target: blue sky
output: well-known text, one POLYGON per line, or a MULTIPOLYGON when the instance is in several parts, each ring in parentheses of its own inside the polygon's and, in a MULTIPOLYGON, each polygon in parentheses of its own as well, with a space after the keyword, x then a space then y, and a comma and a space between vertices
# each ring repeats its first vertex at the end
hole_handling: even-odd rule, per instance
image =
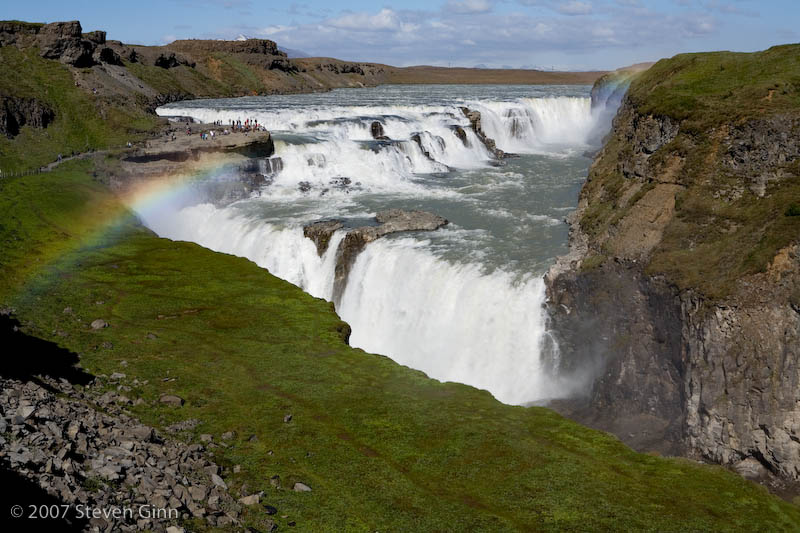
POLYGON ((319 55, 403 66, 419 64, 469 66, 552 68, 564 70, 607 69, 692 51, 724 50, 755 51, 777 44, 800 41, 800 0, 407 0, 402 2, 293 0, 273 1, 231 0, 45 1, 3 1, 0 18, 35 21, 80 20, 85 31, 106 29, 109 38, 140 44, 162 44, 178 38, 235 38, 240 35, 273 39, 281 46, 319 55))

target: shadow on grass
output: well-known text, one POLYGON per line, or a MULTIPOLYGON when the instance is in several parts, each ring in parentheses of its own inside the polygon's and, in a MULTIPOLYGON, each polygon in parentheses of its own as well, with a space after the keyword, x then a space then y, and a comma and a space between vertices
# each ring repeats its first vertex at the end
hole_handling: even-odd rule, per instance
POLYGON ((35 376, 40 375, 46 375, 56 379, 65 379, 73 384, 85 385, 92 381, 93 376, 75 366, 79 361, 78 355, 51 342, 28 335, 21 331, 19 322, 11 316, 5 315, 0 315, 0 344, 3 348, 4 355, 0 359, 0 376, 23 381, 35 381, 44 386, 35 376))

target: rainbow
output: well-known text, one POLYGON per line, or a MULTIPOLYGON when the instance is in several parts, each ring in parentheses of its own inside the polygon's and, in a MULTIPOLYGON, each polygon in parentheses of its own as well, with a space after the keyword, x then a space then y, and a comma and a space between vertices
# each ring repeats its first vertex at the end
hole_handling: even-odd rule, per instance
POLYGON ((88 252, 116 243, 130 225, 133 218, 150 213, 155 213, 181 203, 182 199, 192 194, 198 183, 210 180, 230 170, 231 158, 221 154, 206 154, 198 161, 187 162, 177 173, 156 175, 137 181, 115 195, 110 192, 104 195, 91 195, 83 212, 72 220, 66 239, 45 246, 36 262, 20 267, 17 272, 18 278, 9 285, 13 300, 22 303, 41 294, 67 274, 80 269, 80 264, 88 252))

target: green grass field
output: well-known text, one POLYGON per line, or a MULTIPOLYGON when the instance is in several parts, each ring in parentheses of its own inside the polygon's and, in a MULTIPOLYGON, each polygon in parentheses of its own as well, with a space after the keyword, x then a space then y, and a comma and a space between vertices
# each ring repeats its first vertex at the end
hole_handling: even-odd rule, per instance
MULTIPOLYGON (((800 508, 769 495, 765 489, 719 467, 634 453, 614 437, 576 425, 547 409, 500 405, 488 393, 458 384, 443 384, 385 358, 348 347, 342 340, 343 324, 326 301, 315 299, 246 260, 205 250, 197 245, 160 239, 136 224, 124 206, 90 175, 89 161, 43 175, 0 181, 0 303, 14 306, 28 333, 53 341, 80 354, 82 366, 96 375, 119 371, 148 382, 128 394, 147 400, 134 411, 145 421, 160 427, 194 416, 204 422, 192 434, 236 431, 235 445, 218 451, 217 461, 226 466, 242 465, 241 473, 226 478, 234 492, 245 482, 250 491, 265 490, 264 501, 278 508, 281 531, 294 519, 297 531, 795 531, 800 529, 800 508), (271 487, 270 478, 279 474, 284 488, 299 480, 314 488, 310 494, 271 487), (187 400, 180 410, 156 403, 162 393, 176 393, 187 400), (104 318, 111 326, 95 332, 87 325, 96 318, 104 318)), ((247 523, 257 528, 265 516, 254 510, 247 515, 247 523)))

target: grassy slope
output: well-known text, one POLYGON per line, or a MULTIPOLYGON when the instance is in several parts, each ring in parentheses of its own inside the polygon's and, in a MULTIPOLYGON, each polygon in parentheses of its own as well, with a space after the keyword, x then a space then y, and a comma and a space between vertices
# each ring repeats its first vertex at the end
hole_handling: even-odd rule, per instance
MULTIPOLYGON (((787 216, 791 205, 800 201, 800 165, 789 163, 784 170, 793 177, 770 183, 764 198, 758 198, 747 188, 739 198, 733 201, 718 193, 743 185, 720 162, 718 133, 727 125, 778 115, 800 116, 800 45, 787 45, 752 54, 724 52, 680 55, 657 63, 632 83, 628 97, 639 113, 666 116, 681 122, 679 135, 650 158, 655 168, 664 167, 673 155, 686 161, 675 178, 687 188, 676 197, 676 215, 666 228, 661 244, 655 249, 648 268, 651 274, 664 274, 681 288, 692 287, 713 298, 725 297, 734 289, 737 279, 764 270, 778 250, 797 240, 800 233, 800 216, 787 216)), ((618 203, 628 188, 642 185, 625 179, 619 169, 618 161, 626 156, 626 140, 612 137, 587 186, 587 191, 593 199, 581 221, 582 228, 591 236, 599 235, 621 220, 654 183, 648 183, 626 203, 618 203)))
MULTIPOLYGON (((243 259, 211 252, 193 244, 166 241, 133 224, 117 200, 89 177, 87 161, 50 174, 0 181, 0 302, 12 303, 32 334, 52 339, 80 354, 83 366, 97 374, 119 371, 150 382, 129 394, 148 401, 135 410, 142 419, 159 426, 193 416, 205 422, 196 432, 237 431, 235 445, 219 452, 222 465, 242 464, 242 472, 227 479, 230 486, 266 491, 265 501, 275 506, 302 531, 488 531, 518 530, 791 531, 800 523, 800 510, 767 494, 765 490, 720 468, 634 453, 610 436, 581 427, 548 410, 504 406, 484 392, 456 384, 442 384, 384 358, 347 347, 340 338, 341 322, 326 302, 315 299, 243 259), (313 487, 311 494, 271 488, 268 478, 280 474, 284 488, 300 480, 313 487), (179 411, 157 405, 157 396, 168 392, 179 394, 188 401, 179 411), (111 327, 92 332, 86 324, 103 317, 111 327), (295 415, 291 423, 282 422, 286 412, 295 415), (58 329, 69 337, 53 336, 58 329), (73 315, 61 312, 70 305, 73 315)), ((258 527, 262 515, 252 512, 249 523, 258 527)))
POLYGON ((116 102, 112 105, 95 97, 82 88, 76 87, 72 76, 67 68, 56 61, 41 59, 35 49, 21 51, 12 46, 0 47, 0 94, 38 99, 46 103, 55 111, 56 120, 45 129, 23 127, 20 134, 12 140, 0 135, 0 169, 7 171, 18 171, 31 169, 54 161, 60 153, 66 156, 73 152, 80 153, 88 150, 120 146, 139 137, 156 126, 157 119, 129 102, 116 102))

